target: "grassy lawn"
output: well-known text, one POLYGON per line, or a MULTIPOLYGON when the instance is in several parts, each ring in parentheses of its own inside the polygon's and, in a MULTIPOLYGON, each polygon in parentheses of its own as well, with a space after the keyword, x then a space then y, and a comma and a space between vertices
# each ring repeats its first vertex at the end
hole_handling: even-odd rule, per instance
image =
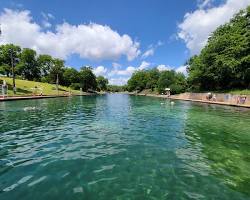
POLYGON ((242 90, 238 89, 231 89, 233 90, 229 90, 215 91, 207 91, 203 93, 205 93, 209 92, 216 93, 223 93, 237 95, 250 95, 250 89, 246 89, 242 90))
MULTIPOLYGON (((39 82, 31 81, 16 79, 17 96, 25 96, 34 94, 39 95, 41 92, 42 90, 43 95, 58 95, 56 94, 62 95, 70 91, 71 91, 72 94, 79 94, 80 92, 81 91, 69 89, 69 87, 59 86, 59 92, 57 92, 55 84, 43 83, 39 82)), ((12 83, 12 78, 2 77, 0 77, 0 80, 4 80, 7 82, 8 86, 8 96, 13 96, 12 83)))
POLYGON ((243 90, 234 90, 228 91, 226 92, 232 94, 245 95, 250 95, 250 89, 247 89, 243 90))

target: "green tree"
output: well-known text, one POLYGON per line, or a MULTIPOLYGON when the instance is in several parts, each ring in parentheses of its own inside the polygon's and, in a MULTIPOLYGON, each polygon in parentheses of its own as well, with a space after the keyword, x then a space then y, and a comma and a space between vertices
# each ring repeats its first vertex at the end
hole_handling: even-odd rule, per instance
POLYGON ((165 88, 169 88, 171 84, 174 84, 175 80, 175 73, 172 69, 171 71, 165 71, 161 72, 158 82, 158 89, 159 93, 163 93, 165 90, 165 88))
POLYGON ((63 83, 63 74, 65 70, 64 61, 60 59, 53 59, 53 64, 49 72, 48 79, 49 82, 52 83, 56 83, 57 79, 58 76, 59 83, 63 83))
POLYGON ((185 91, 187 87, 187 85, 186 78, 183 73, 177 73, 175 72, 174 84, 173 82, 169 87, 171 90, 171 94, 177 94, 185 92, 185 91))
POLYGON ((160 77, 158 83, 158 89, 159 93, 163 93, 165 92, 165 88, 170 88, 171 92, 171 94, 176 94, 184 92, 186 88, 186 81, 185 76, 181 73, 177 73, 173 70, 169 71, 165 71, 161 72, 160 77))
POLYGON ((3 75, 5 74, 5 70, 3 65, 1 66, 0 67, 0 74, 3 75))
POLYGON ((73 68, 66 68, 63 74, 63 85, 68 86, 72 85, 73 83, 76 84, 74 83, 79 83, 79 74, 77 70, 73 68))
POLYGON ((189 67, 189 75, 188 82, 191 89, 200 90, 221 90, 237 88, 245 88, 250 87, 249 77, 250 65, 250 6, 246 9, 241 11, 232 18, 230 22, 223 25, 218 28, 214 32, 210 37, 206 46, 202 50, 200 54, 193 57, 188 61, 189 67))
POLYGON ((156 68, 154 68, 145 72, 147 72, 147 80, 146 87, 147 89, 151 89, 153 91, 156 87, 157 89, 157 83, 159 79, 160 75, 160 73, 158 69, 156 68))
POLYGON ((128 89, 129 91, 133 91, 137 90, 138 91, 143 91, 141 90, 146 89, 146 85, 148 80, 147 72, 142 70, 143 71, 137 71, 133 73, 131 77, 128 81, 128 89))
POLYGON ((23 77, 24 79, 31 80, 39 80, 40 76, 40 69, 37 62, 36 57, 36 53, 34 50, 26 48, 24 48, 21 53, 19 65, 18 63, 17 68, 17 73, 23 77))
POLYGON ((122 92, 127 91, 127 89, 126 85, 124 86, 112 85, 108 85, 107 90, 107 91, 112 92, 122 92))
POLYGON ((51 70, 54 65, 53 58, 49 55, 39 55, 37 59, 38 64, 41 71, 41 76, 46 77, 47 77, 51 70))
POLYGON ((84 92, 85 91, 92 90, 96 90, 97 87, 96 76, 93 74, 92 69, 91 67, 82 67, 80 71, 79 72, 79 78, 80 84, 84 92))
POLYGON ((98 76, 96 80, 97 82, 97 87, 99 91, 106 91, 107 90, 108 80, 107 78, 106 80, 106 78, 102 76, 98 76))
MULTIPOLYGON (((0 64, 1 72, 9 77, 11 74, 12 76, 12 62, 13 60, 13 64, 16 65, 20 57, 21 49, 20 47, 12 44, 8 44, 4 45, 1 45, 0 48, 0 64)), ((16 70, 15 68, 14 70, 16 70)))

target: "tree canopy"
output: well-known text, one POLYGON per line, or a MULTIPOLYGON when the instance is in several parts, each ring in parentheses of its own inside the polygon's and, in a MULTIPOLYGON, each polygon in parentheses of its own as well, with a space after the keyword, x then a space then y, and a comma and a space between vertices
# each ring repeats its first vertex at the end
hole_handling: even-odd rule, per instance
POLYGON ((141 91, 145 89, 150 89, 151 91, 155 91, 155 90, 161 93, 165 91, 165 88, 170 88, 173 94, 184 92, 186 88, 186 81, 185 77, 182 73, 178 73, 173 70, 169 71, 161 71, 161 72, 156 68, 152 68, 154 69, 136 71, 128 81, 128 83, 127 87, 129 91, 141 91))
POLYGON ((102 76, 98 76, 96 80, 97 82, 97 87, 99 91, 106 91, 107 90, 108 82, 109 84, 108 79, 106 79, 106 78, 102 76))
POLYGON ((12 74, 12 64, 15 65, 19 60, 21 53, 21 48, 18 46, 11 44, 7 44, 5 45, 1 45, 0 48, 0 72, 9 76, 12 74), (11 58, 12 56, 12 60, 11 58))
MULTIPOLYGON (((65 61, 60 59, 54 58, 49 55, 37 55, 36 51, 28 48, 22 48, 18 46, 12 44, 0 45, 0 74, 8 76, 8 77, 13 76, 12 69, 12 62, 13 60, 14 74, 20 78, 28 80, 32 80, 51 83, 54 84, 58 83, 64 86, 69 86, 75 89, 79 89, 82 87, 83 91, 93 90, 97 90, 97 81, 96 77, 93 73, 91 67, 82 67, 78 72, 75 68, 65 67, 65 61)), ((104 77, 98 79, 98 87, 101 90, 107 90, 108 81, 104 77)))
POLYGON ((207 44, 200 54, 192 57, 188 62, 189 68, 189 73, 188 82, 191 89, 198 90, 221 90, 237 88, 250 88, 250 6, 246 9, 241 11, 232 18, 230 22, 219 27, 209 38, 207 44))
POLYGON ((82 67, 80 70, 79 74, 79 78, 80 84, 84 92, 85 91, 92 90, 96 90, 97 88, 97 84, 96 77, 92 71, 93 70, 89 67, 82 67))

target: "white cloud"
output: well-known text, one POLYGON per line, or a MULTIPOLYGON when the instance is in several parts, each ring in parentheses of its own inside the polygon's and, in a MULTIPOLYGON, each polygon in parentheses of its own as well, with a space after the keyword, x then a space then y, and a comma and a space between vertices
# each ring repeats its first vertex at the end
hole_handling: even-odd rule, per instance
POLYGON ((44 20, 42 22, 43 27, 45 28, 49 28, 53 25, 49 22, 44 20))
POLYGON ((127 82, 129 78, 119 77, 117 78, 113 78, 109 79, 109 84, 114 85, 123 85, 127 84, 127 82))
POLYGON ((138 70, 143 70, 149 67, 150 65, 150 63, 145 61, 144 60, 138 68, 138 70))
POLYGON ((55 17, 50 13, 47 14, 47 15, 50 19, 54 19, 55 17))
POLYGON ((149 49, 143 53, 142 58, 144 59, 150 56, 153 56, 154 54, 155 49, 154 48, 150 48, 152 49, 149 49))
POLYGON ((187 75, 187 66, 185 65, 186 66, 181 66, 175 69, 176 72, 179 72, 185 74, 183 75, 187 75))
POLYGON ((136 68, 132 66, 127 67, 125 70, 121 70, 113 71, 113 73, 117 75, 130 76, 136 71, 136 68))
POLYGON ((212 4, 214 0, 198 0, 198 7, 201 9, 212 6, 212 4))
POLYGON ((119 71, 117 70, 121 69, 122 65, 118 63, 114 62, 112 63, 113 69, 112 71, 119 71))
POLYGON ((120 68, 121 66, 119 63, 113 62, 112 65, 114 68, 120 68))
POLYGON ((201 4, 199 9, 191 13, 187 13, 185 14, 183 22, 178 25, 179 28, 178 37, 185 41, 187 47, 190 51, 192 55, 199 53, 202 48, 206 45, 208 37, 212 32, 216 30, 216 28, 225 23, 229 21, 238 11, 247 7, 247 5, 250 5, 250 0, 226 0, 225 3, 217 7, 208 8, 208 9, 204 8, 212 1, 204 1, 202 6, 201 4))
POLYGON ((111 77, 116 75, 121 76, 131 76, 135 71, 139 70, 143 70, 149 67, 150 65, 151 64, 145 61, 144 61, 139 65, 141 66, 137 67, 130 66, 125 69, 120 69, 120 67, 112 67, 114 68, 110 71, 109 76, 111 77))
POLYGON ((171 70, 171 67, 169 66, 163 65, 165 64, 160 64, 162 65, 158 65, 157 68, 159 71, 164 71, 171 70))
POLYGON ((41 12, 41 14, 44 19, 48 21, 50 19, 54 19, 55 18, 51 13, 47 13, 41 12))
MULTIPOLYGON (((113 66, 113 68, 112 70, 108 70, 104 67, 100 68, 100 71, 104 71, 104 76, 105 76, 109 79, 109 83, 113 85, 123 85, 127 83, 127 82, 134 72, 148 68, 148 67, 152 64, 144 61, 139 65, 141 66, 137 67, 130 66, 124 69, 121 69, 113 66), (105 69, 107 70, 104 70, 105 69)), ((180 72, 184 74, 184 75, 188 75, 187 74, 186 70, 187 66, 173 67, 167 65, 161 64, 162 65, 158 65, 157 68, 160 71, 166 71, 175 70, 176 72, 180 72)), ((94 69, 94 70, 98 68, 98 67, 94 69)))
POLYGON ((167 65, 161 64, 162 65, 158 65, 157 68, 159 71, 168 71, 173 70, 177 72, 182 73, 186 76, 187 74, 187 65, 183 66, 176 67, 172 67, 167 65))
MULTIPOLYGON (((130 62, 132 60, 140 54, 139 43, 132 40, 127 34, 121 35, 107 26, 93 23, 89 24, 72 25, 67 23, 57 25, 55 31, 43 31, 41 26, 38 23, 34 22, 30 12, 26 10, 24 11, 17 11, 6 9, 0 14, 0 21, 2 29, 2 34, 0 42, 2 44, 9 43, 13 43, 21 46, 35 49, 40 54, 49 54, 53 56, 65 59, 72 54, 79 54, 81 58, 84 58, 94 60, 115 60, 125 55, 130 62)), ((52 17, 52 15, 47 14, 48 19, 52 17)))
POLYGON ((124 69, 121 69, 121 66, 114 63, 113 64, 113 69, 109 69, 103 66, 100 66, 93 68, 93 73, 97 76, 103 76, 109 79, 109 84, 114 85, 124 85, 126 84, 128 80, 131 76, 136 70, 136 68, 131 66, 128 67, 124 69))
POLYGON ((97 76, 105 76, 107 72, 107 68, 106 68, 103 66, 99 66, 93 69, 93 73, 97 76))
POLYGON ((47 14, 43 12, 41 14, 43 18, 42 23, 43 27, 45 28, 49 28, 53 25, 49 22, 50 19, 54 19, 55 17, 50 13, 47 14))
POLYGON ((141 66, 137 67, 130 66, 124 69, 121 69, 121 65, 117 65, 117 63, 113 63, 113 69, 107 72, 106 71, 106 76, 108 77, 110 84, 121 85, 122 85, 126 84, 128 79, 132 76, 133 73, 139 70, 143 70, 149 67, 150 65, 151 64, 145 61, 144 61, 139 65, 141 66))
POLYGON ((141 58, 144 59, 150 56, 153 56, 155 52, 156 49, 164 44, 162 41, 158 41, 156 45, 152 45, 152 43, 148 48, 148 50, 147 50, 142 54, 141 58))

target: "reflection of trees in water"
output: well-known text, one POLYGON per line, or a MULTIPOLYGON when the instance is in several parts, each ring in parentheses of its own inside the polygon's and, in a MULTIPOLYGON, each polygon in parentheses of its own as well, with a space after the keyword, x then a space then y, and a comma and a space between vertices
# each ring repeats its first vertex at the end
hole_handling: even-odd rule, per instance
POLYGON ((186 124, 185 133, 191 144, 193 144, 195 149, 200 149, 201 153, 206 157, 206 161, 209 165, 211 169, 210 173, 211 173, 223 180, 225 184, 238 191, 248 194, 250 194, 250 153, 250 137, 249 133, 250 129, 250 112, 248 111, 234 109, 232 108, 208 106, 195 106, 189 110, 186 124))

